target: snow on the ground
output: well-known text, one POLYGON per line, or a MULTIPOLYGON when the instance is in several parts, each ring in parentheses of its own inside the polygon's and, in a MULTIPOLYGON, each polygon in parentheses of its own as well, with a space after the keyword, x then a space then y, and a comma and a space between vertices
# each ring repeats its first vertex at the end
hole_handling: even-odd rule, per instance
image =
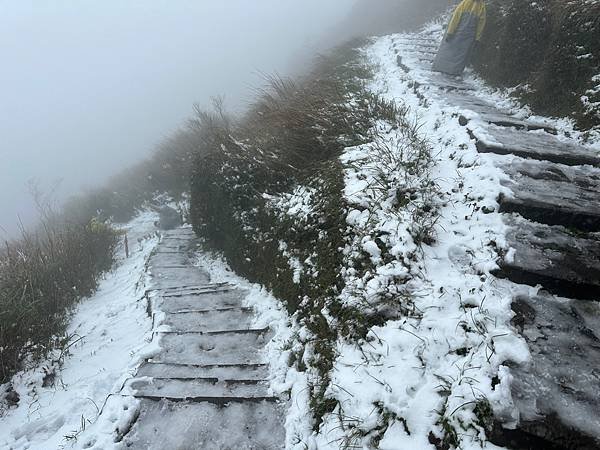
MULTIPOLYGON (((410 78, 399 68, 391 47, 393 35, 377 39, 366 51, 368 58, 377 71, 370 89, 385 98, 410 107, 412 116, 421 124, 420 132, 432 143, 435 162, 432 177, 442 191, 440 218, 436 226, 437 243, 423 247, 421 276, 414 290, 415 315, 372 329, 366 341, 358 344, 339 343, 337 359, 328 395, 339 400, 340 407, 328 417, 320 434, 311 436, 294 448, 334 449, 344 445, 354 448, 372 448, 371 438, 383 429, 383 436, 378 444, 381 449, 431 449, 436 438, 442 438, 442 429, 456 433, 455 438, 463 449, 496 448, 486 441, 481 421, 490 418, 484 409, 488 404, 508 426, 517 419, 510 392, 511 375, 506 362, 526 362, 530 356, 527 347, 510 325, 512 299, 516 293, 532 293, 536 289, 497 279, 489 272, 497 267, 498 252, 507 251, 504 235, 505 227, 498 212, 497 194, 504 191, 499 182, 505 175, 493 165, 491 156, 479 154, 465 128, 460 126, 457 117, 430 97, 424 108, 415 94, 410 78)), ((401 259, 414 250, 414 244, 408 237, 406 222, 400 216, 395 224, 390 216, 380 225, 388 234, 388 244, 401 259)), ((390 274, 383 269, 372 283, 385 285, 390 274)), ((356 214, 349 212, 349 222, 356 223, 356 214)), ((357 203, 355 196, 346 196, 350 203, 357 203)), ((357 149, 349 149, 346 158, 357 149)), ((411 71, 411 77, 420 75, 411 71)))
POLYGON ((143 301, 145 262, 158 241, 154 231, 155 213, 143 213, 122 228, 128 235, 130 258, 125 258, 123 245, 119 246, 116 267, 101 280, 98 290, 92 297, 82 300, 74 309, 67 332, 71 336, 70 345, 59 364, 52 361, 58 359, 59 352, 55 352, 48 360, 36 367, 18 374, 12 379, 13 386, 21 397, 17 407, 2 411, 0 415, 0 448, 7 449, 52 450, 64 448, 110 448, 114 447, 115 429, 127 423, 127 410, 135 411, 124 401, 117 401, 120 411, 114 414, 106 414, 111 407, 111 401, 143 357, 142 351, 152 325, 146 313, 146 305, 143 301), (42 388, 43 378, 48 370, 55 370, 54 385, 42 388), (95 423, 101 411, 114 420, 99 426, 95 423))
MULTIPOLYGON (((374 198, 366 194, 370 173, 346 173, 345 199, 358 207, 347 214, 350 227, 372 227, 371 232, 383 231, 397 261, 388 267, 381 260, 380 249, 373 239, 364 239, 359 243, 378 268, 362 292, 373 293, 392 279, 411 279, 415 314, 373 328, 365 341, 358 343, 338 342, 338 353, 328 394, 339 401, 340 409, 326 417, 320 434, 313 433, 307 375, 287 366, 291 349, 306 330, 295 326, 282 304, 263 288, 234 274, 221 258, 199 251, 196 263, 209 273, 212 282, 231 282, 248 292, 245 303, 257 312, 255 327, 271 327, 275 334, 264 355, 271 365, 271 387, 274 394, 290 397, 286 428, 288 449, 370 448, 374 430, 378 431, 379 449, 432 449, 432 441, 442 436, 442 429, 455 432, 462 449, 496 448, 486 441, 475 405, 489 405, 506 426, 517 419, 510 392, 511 374, 505 363, 528 361, 528 348, 510 326, 512 298, 519 293, 532 294, 536 289, 496 279, 489 272, 496 268, 498 253, 508 250, 504 238, 505 227, 498 212, 498 193, 510 194, 499 183, 506 176, 493 163, 494 155, 479 154, 466 129, 458 124, 457 110, 428 97, 427 107, 423 107, 409 78, 427 77, 416 69, 408 76, 399 68, 391 46, 394 36, 379 37, 366 50, 366 57, 377 70, 369 89, 387 99, 410 108, 409 115, 421 125, 420 133, 431 142, 435 164, 430 175, 442 192, 439 221, 436 225, 437 242, 419 251, 411 236, 407 217, 391 214, 391 204, 380 204, 376 220, 362 218, 361 210, 372 205, 374 198), (407 261, 417 253, 419 261, 414 265, 407 261)), ((121 258, 115 270, 106 276, 95 296, 77 305, 69 330, 76 341, 58 371, 54 386, 43 388, 44 364, 17 375, 12 383, 22 398, 17 408, 6 410, 0 420, 0 446, 11 449, 116 448, 115 430, 125 431, 136 409, 136 401, 115 395, 143 357, 152 351, 148 334, 152 325, 140 300, 144 290, 144 263, 158 240, 143 238, 153 230, 154 214, 144 214, 127 225, 132 255, 129 259, 121 258)), ((515 104, 503 91, 489 89, 473 72, 467 72, 465 80, 478 88, 473 93, 531 119, 530 111, 515 104)), ((568 120, 532 117, 558 128, 562 135, 580 137, 568 120)), ((311 192, 300 192, 282 200, 301 214, 311 192)), ((343 161, 364 160, 370 145, 347 149, 343 161)), ((343 292, 345 303, 360 304, 354 293, 343 292)), ((441 38, 442 27, 434 23, 428 31, 441 38)), ((347 273, 347 281, 354 286, 360 282, 347 273)), ((302 262, 290 261, 302 271, 302 262)))

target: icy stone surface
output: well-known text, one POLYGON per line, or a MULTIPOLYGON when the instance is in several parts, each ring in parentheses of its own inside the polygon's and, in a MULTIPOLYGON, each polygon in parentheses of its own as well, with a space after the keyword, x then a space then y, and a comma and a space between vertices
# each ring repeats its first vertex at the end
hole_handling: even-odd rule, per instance
POLYGON ((176 288, 182 286, 184 286, 192 280, 198 283, 208 282, 208 276, 198 271, 197 269, 184 266, 160 266, 158 267, 151 264, 150 267, 150 271, 152 275, 152 280, 151 287, 155 289, 161 289, 176 288))
POLYGON ((157 362, 184 364, 257 364, 263 362, 261 351, 271 338, 268 334, 260 332, 254 333, 236 333, 232 332, 220 334, 164 334, 160 337, 161 353, 151 360, 157 362))
POLYGON ((140 367, 137 374, 138 377, 149 377, 164 378, 168 377, 179 378, 215 378, 219 380, 254 380, 258 381, 267 379, 269 375, 269 369, 267 364, 245 365, 240 364, 232 365, 194 365, 155 363, 147 362, 140 367))
POLYGON ((235 290, 231 291, 213 292, 181 295, 181 296, 174 295, 167 297, 160 296, 151 298, 151 302, 154 308, 167 313, 176 313, 198 311, 214 310, 239 307, 243 298, 243 291, 235 290))
POLYGON ((513 398, 520 413, 521 428, 552 442, 565 445, 565 448, 589 448, 589 436, 595 440, 596 445, 600 446, 600 372, 600 335, 586 325, 590 322, 598 322, 599 310, 582 308, 575 301, 558 301, 550 296, 517 297, 512 305, 516 315, 513 322, 528 343, 532 355, 531 364, 512 367, 513 381, 513 398))
POLYGON ((449 90, 470 91, 475 89, 472 86, 464 82, 459 78, 444 74, 435 72, 436 73, 432 72, 423 79, 422 83, 424 84, 439 88, 445 90, 449 90))
POLYGON ((179 250, 169 249, 162 249, 154 253, 151 258, 149 264, 151 266, 158 267, 162 267, 183 266, 187 263, 188 259, 187 255, 179 250))
POLYGON ((510 181, 503 181, 504 185, 512 190, 514 197, 504 197, 501 202, 502 211, 519 213, 526 218, 540 222, 588 231, 600 231, 600 170, 589 167, 572 167, 544 162, 513 161, 499 166, 511 177, 510 181))
POLYGON ((269 386, 267 381, 245 380, 222 380, 206 378, 187 379, 173 378, 140 378, 128 380, 125 389, 130 391, 135 397, 143 397, 175 399, 200 399, 217 403, 224 403, 235 399, 270 398, 269 386))
POLYGON ((539 131, 531 132, 489 124, 484 130, 474 128, 472 132, 477 141, 477 147, 480 152, 488 152, 502 154, 512 154, 532 159, 543 160, 569 165, 591 165, 600 166, 600 155, 584 147, 567 142, 563 142, 553 135, 539 131))
POLYGON ((186 229, 169 231, 149 260, 148 267, 151 277, 150 289, 146 291, 148 313, 152 315, 154 328, 153 338, 159 348, 141 365, 135 377, 126 381, 121 394, 141 399, 139 415, 130 428, 123 441, 128 449, 270 449, 283 448, 285 443, 284 406, 271 394, 268 365, 263 353, 273 334, 271 330, 253 327, 253 310, 243 305, 247 292, 229 283, 211 283, 209 275, 192 264, 187 253, 195 236, 186 229))
POLYGON ((242 308, 230 308, 226 309, 209 309, 205 311, 194 311, 178 313, 171 313, 165 314, 163 320, 160 321, 160 325, 165 325, 175 331, 184 331, 188 330, 203 331, 220 331, 243 330, 250 329, 253 321, 253 314, 251 310, 242 308))
POLYGON ((193 449, 220 450, 270 450, 281 449, 285 441, 284 426, 285 415, 284 408, 272 402, 240 403, 232 403, 226 406, 221 406, 208 403, 174 402, 163 400, 158 402, 147 400, 142 402, 139 418, 131 431, 124 440, 126 448, 144 450, 189 450, 193 449))
POLYGON ((456 107, 476 113, 479 118, 489 123, 505 127, 512 127, 520 129, 533 130, 545 130, 555 134, 556 130, 547 125, 526 120, 522 120, 513 116, 510 111, 500 108, 492 103, 468 93, 463 93, 449 92, 439 96, 440 100, 454 107, 456 107))
POLYGON ((514 257, 508 257, 501 264, 503 275, 516 282, 534 285, 541 284, 549 291, 565 297, 595 300, 600 302, 600 241, 591 236, 583 237, 575 236, 562 227, 536 224, 514 217, 507 216, 506 221, 510 228, 507 235, 507 241, 514 250, 514 257))

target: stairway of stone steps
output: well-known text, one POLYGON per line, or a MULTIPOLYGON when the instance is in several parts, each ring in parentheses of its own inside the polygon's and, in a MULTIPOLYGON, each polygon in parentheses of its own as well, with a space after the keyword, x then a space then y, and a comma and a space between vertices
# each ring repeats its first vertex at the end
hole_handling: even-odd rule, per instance
POLYGON ((267 450, 284 448, 285 438, 284 426, 285 404, 271 394, 268 381, 269 367, 262 350, 271 338, 271 330, 253 326, 254 318, 253 309, 244 306, 245 292, 230 283, 212 283, 207 273, 191 264, 189 253, 195 236, 190 228, 180 228, 165 233, 148 262, 147 269, 151 276, 151 285, 147 292, 148 310, 154 321, 153 338, 160 345, 160 351, 141 365, 136 375, 125 383, 121 394, 132 396, 140 400, 139 413, 129 432, 122 439, 127 448, 138 449, 175 450, 200 449, 223 450, 267 450))
POLYGON ((597 303, 600 299, 600 150, 594 151, 558 134, 557 130, 545 124, 514 117, 511 113, 476 95, 476 87, 465 80, 430 71, 439 43, 438 37, 424 32, 394 36, 391 52, 396 55, 399 66, 411 82, 415 92, 425 105, 432 98, 446 106, 457 106, 466 113, 459 118, 461 125, 466 126, 480 153, 489 158, 509 176, 503 183, 513 193, 499 199, 504 220, 508 227, 507 240, 514 252, 514 257, 503 259, 496 275, 516 283, 542 287, 537 296, 514 298, 514 325, 528 343, 532 357, 531 365, 511 365, 513 398, 520 414, 520 422, 516 430, 507 430, 498 423, 491 437, 492 442, 516 449, 600 449, 600 317, 597 303))

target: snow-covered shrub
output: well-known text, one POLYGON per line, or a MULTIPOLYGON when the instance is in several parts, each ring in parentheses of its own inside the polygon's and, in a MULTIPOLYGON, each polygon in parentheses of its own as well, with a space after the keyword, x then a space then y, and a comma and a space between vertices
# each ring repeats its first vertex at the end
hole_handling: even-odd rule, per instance
POLYGON ((39 231, 34 233, 24 232, 20 239, 6 244, 0 253, 0 384, 8 380, 12 374, 23 367, 26 360, 35 360, 44 356, 51 350, 60 345, 69 310, 78 300, 93 293, 101 275, 112 267, 114 250, 119 236, 112 227, 100 221, 93 220, 86 224, 80 225, 45 220, 39 231))
POLYGON ((558 116, 569 116, 577 120, 579 126, 584 129, 600 126, 600 118, 596 104, 594 78, 600 71, 600 0, 540 0, 536 1, 508 0, 489 0, 488 5, 488 25, 484 33, 481 47, 475 58, 475 67, 492 83, 502 86, 523 86, 519 91, 525 100, 541 113, 558 116))

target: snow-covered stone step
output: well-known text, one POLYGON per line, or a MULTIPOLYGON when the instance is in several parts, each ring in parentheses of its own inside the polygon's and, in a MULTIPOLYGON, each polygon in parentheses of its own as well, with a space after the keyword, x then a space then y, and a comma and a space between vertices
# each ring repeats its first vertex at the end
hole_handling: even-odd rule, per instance
POLYGON ((411 47, 406 47, 399 45, 395 45, 394 50, 397 55, 399 54, 405 56, 418 56, 416 57, 422 56, 427 57, 433 60, 437 54, 437 50, 430 49, 417 46, 411 47))
POLYGON ((154 252, 149 259, 148 265, 163 266, 189 265, 189 259, 186 253, 177 251, 163 251, 159 250, 154 252))
POLYGON ((137 377, 176 378, 214 378, 220 380, 264 380, 269 378, 269 369, 267 364, 244 364, 222 365, 198 365, 172 364, 145 362, 140 367, 137 372, 137 377))
POLYGON ((534 286, 541 285, 548 291, 564 297, 600 301, 600 241, 592 235, 577 236, 562 227, 536 224, 514 216, 508 216, 504 219, 509 227, 506 238, 508 243, 513 250, 500 264, 501 268, 497 275, 516 282, 534 286))
POLYGON ((177 291, 178 287, 195 282, 195 286, 200 286, 210 281, 208 274, 193 267, 186 269, 158 268, 154 269, 150 266, 150 270, 152 277, 149 286, 153 292, 163 291, 162 295, 168 296, 183 295, 195 295, 201 292, 214 292, 217 290, 208 288, 202 289, 195 288, 191 286, 182 292, 177 291))
POLYGON ((262 350, 271 338, 272 333, 262 330, 255 332, 239 332, 192 334, 182 334, 166 333, 160 335, 160 345, 161 349, 158 355, 152 358, 150 362, 202 365, 260 364, 264 363, 262 350))
POLYGON ((183 238, 168 238, 162 238, 158 246, 161 250, 166 251, 164 250, 171 251, 175 251, 179 250, 184 252, 188 250, 193 239, 183 238))
POLYGON ((436 72, 432 72, 419 82, 420 83, 447 91, 473 91, 474 89, 472 86, 466 83, 455 77, 436 72))
POLYGON ((163 398, 173 400, 184 400, 189 399, 220 403, 224 403, 228 401, 258 399, 269 399, 273 397, 270 392, 268 382, 259 380, 219 380, 215 378, 135 378, 127 381, 122 392, 137 397, 141 397, 158 399, 163 398))
POLYGON ((238 290, 207 292, 201 294, 175 295, 163 295, 150 298, 151 307, 151 311, 162 311, 166 313, 177 313, 199 311, 205 311, 208 309, 222 309, 238 307, 242 306, 242 302, 245 295, 244 291, 238 290))
POLYGON ((508 436, 519 437, 519 432, 537 436, 547 444, 536 448, 600 449, 600 366, 600 334, 597 325, 600 315, 600 304, 576 301, 559 301, 547 295, 534 297, 517 297, 513 303, 514 318, 513 323, 528 344, 531 354, 531 362, 511 367, 513 399, 519 411, 520 421, 516 432, 507 432, 508 436))
POLYGON ((175 229, 163 231, 161 234, 164 238, 187 238, 192 239, 196 237, 195 233, 191 227, 180 227, 175 229))
POLYGON ((219 289, 228 290, 236 288, 234 284, 225 282, 216 283, 210 282, 193 282, 196 280, 186 280, 186 282, 180 286, 171 287, 154 289, 149 289, 149 292, 154 292, 162 294, 172 294, 181 292, 185 295, 196 292, 212 292, 219 289))
POLYGON ((209 281, 197 281, 196 278, 205 279, 205 276, 197 277, 200 275, 205 275, 205 272, 198 268, 190 265, 189 263, 185 264, 165 264, 161 262, 149 261, 148 268, 152 277, 168 278, 172 278, 174 281, 183 280, 183 285, 189 284, 189 280, 194 280, 198 283, 206 284, 209 281))
POLYGON ((437 52, 439 46, 437 42, 428 40, 411 40, 413 41, 402 39, 396 39, 392 42, 395 48, 414 48, 425 49, 432 52, 437 52))
POLYGON ((405 43, 409 44, 414 43, 422 43, 431 45, 435 45, 439 46, 440 42, 439 39, 437 39, 425 36, 411 35, 403 35, 405 36, 400 36, 393 40, 396 43, 405 43))
POLYGON ((396 51, 400 53, 400 54, 417 55, 429 56, 434 57, 436 56, 436 51, 434 51, 416 47, 396 47, 396 51))
POLYGON ((458 94, 454 92, 448 92, 437 96, 439 100, 444 102, 451 106, 471 111, 477 114, 481 120, 493 124, 504 127, 512 127, 531 131, 542 130, 552 134, 556 134, 556 129, 548 125, 528 120, 524 120, 514 117, 510 111, 500 108, 493 104, 475 96, 467 93, 458 94))
POLYGON ((536 222, 554 225, 562 225, 568 228, 574 228, 585 231, 600 231, 600 170, 590 167, 573 167, 543 162, 512 161, 508 164, 501 164, 502 169, 510 176, 510 180, 501 183, 512 190, 513 196, 503 197, 500 202, 502 212, 516 212, 523 216, 536 222))
POLYGON ((562 141, 550 134, 541 131, 529 132, 490 124, 485 130, 478 128, 471 130, 472 135, 476 139, 478 151, 483 153, 512 154, 523 157, 539 160, 544 160, 569 165, 592 165, 600 167, 600 153, 572 143, 562 141))
POLYGON ((193 311, 177 313, 170 313, 164 314, 160 325, 165 325, 176 331, 214 331, 223 330, 227 331, 251 328, 254 318, 253 310, 250 308, 241 308, 210 309, 201 311, 193 311))
POLYGON ((209 403, 158 401, 142 400, 138 419, 123 441, 124 448, 135 450, 178 450, 195 449, 218 450, 275 450, 285 448, 285 407, 274 402, 232 403, 225 407, 209 403))
POLYGON ((182 280, 181 284, 172 286, 169 286, 167 282, 165 287, 159 287, 147 290, 155 296, 159 295, 166 298, 170 297, 199 296, 206 294, 225 293, 236 290, 236 286, 229 284, 214 284, 206 282, 203 275, 197 283, 193 283, 193 279, 182 280))

